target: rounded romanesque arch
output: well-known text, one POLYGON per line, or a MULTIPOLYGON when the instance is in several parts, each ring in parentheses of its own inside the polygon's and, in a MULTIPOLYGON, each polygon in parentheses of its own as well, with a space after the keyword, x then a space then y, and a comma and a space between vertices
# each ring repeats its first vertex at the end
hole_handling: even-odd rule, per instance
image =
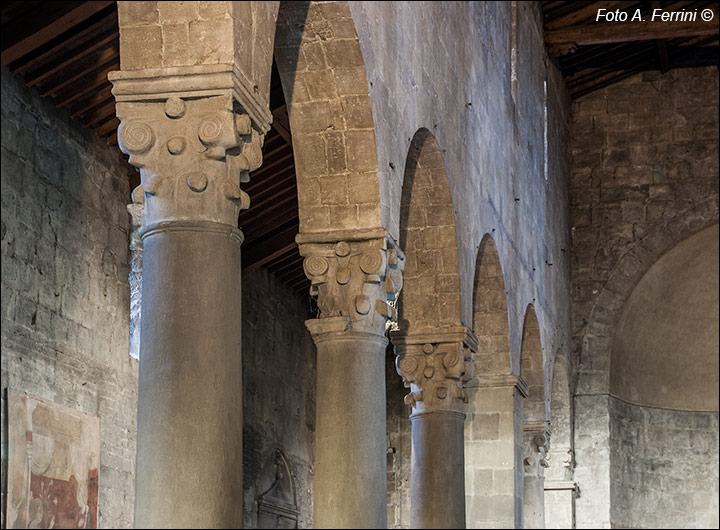
POLYGON ((549 442, 549 408, 546 398, 544 360, 540 329, 534 307, 531 303, 527 308, 523 326, 520 369, 522 378, 527 385, 527 396, 523 404, 524 485, 523 490, 523 519, 525 528, 545 528, 544 469, 547 465, 546 459, 549 442))
POLYGON ((457 242, 452 202, 442 154, 435 138, 428 130, 423 128, 415 134, 408 153, 401 199, 400 244, 406 256, 403 290, 400 301, 400 327, 412 333, 416 328, 427 329, 461 325, 460 306, 460 285, 457 242))
POLYGON ((718 224, 700 231, 674 246, 653 264, 633 289, 622 310, 613 340, 610 370, 610 394, 608 398, 609 440, 611 459, 609 463, 610 495, 614 524, 632 528, 717 527, 718 498, 710 492, 718 485, 717 419, 718 415, 718 224), (694 510, 690 518, 684 506, 676 506, 673 501, 678 498, 692 498, 694 510))
MULTIPOLYGON (((718 207, 716 198, 710 197, 675 215, 659 223, 624 252, 609 274, 607 280, 595 298, 587 320, 581 330, 580 336, 576 338, 576 347, 579 352, 579 370, 576 394, 583 395, 608 394, 610 386, 609 372, 612 341, 616 326, 624 306, 633 289, 649 269, 661 256, 675 245, 703 229, 718 223, 718 207)), ((608 249, 607 253, 613 253, 614 249, 608 249)))
POLYGON ((356 31, 347 2, 302 2, 280 2, 275 42, 275 56, 288 108, 296 168, 300 229, 301 234, 351 230, 356 232, 382 228, 376 147, 373 120, 364 63, 356 31))
POLYGON ((575 476, 579 489, 585 492, 576 500, 578 518, 585 519, 600 507, 605 511, 611 504, 609 486, 611 479, 610 455, 612 447, 610 419, 615 408, 610 393, 610 363, 615 332, 624 307, 633 290, 650 268, 663 255, 680 242, 708 227, 718 223, 718 206, 716 197, 709 197, 687 208, 674 216, 663 219, 657 223, 622 253, 617 249, 606 249, 607 255, 622 254, 607 275, 608 279, 594 297, 587 317, 577 321, 580 325, 574 335, 574 348, 578 356, 578 377, 574 393, 575 432, 596 432, 592 438, 579 436, 573 441, 576 460, 575 476), (598 477, 607 486, 601 489, 583 488, 587 484, 597 483, 598 477))
POLYGON ((478 349, 475 356, 474 369, 476 376, 484 375, 511 375, 510 337, 505 284, 502 268, 494 239, 487 233, 483 238, 479 246, 475 272, 473 300, 473 328, 478 339, 478 349))
POLYGON ((545 383, 544 362, 540 330, 534 307, 531 303, 527 308, 524 321, 522 338, 521 357, 521 377, 527 385, 528 393, 523 405, 523 412, 525 423, 543 423, 549 420, 545 395, 545 383))
POLYGON ((511 371, 510 336, 504 275, 495 243, 491 235, 485 234, 479 247, 475 271, 473 302, 473 328, 478 340, 478 348, 474 358, 474 376, 467 384, 469 401, 466 409, 465 430, 466 489, 467 493, 466 517, 468 529, 493 527, 508 528, 517 527, 521 522, 518 500, 522 498, 522 434, 522 419, 520 413, 524 389, 516 374, 511 371))

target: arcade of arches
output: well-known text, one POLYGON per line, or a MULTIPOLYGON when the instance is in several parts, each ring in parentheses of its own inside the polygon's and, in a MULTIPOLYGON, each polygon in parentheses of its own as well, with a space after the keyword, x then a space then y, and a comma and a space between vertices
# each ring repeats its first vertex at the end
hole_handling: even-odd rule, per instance
POLYGON ((2 71, 2 251, 3 525, 30 528, 33 509, 17 502, 16 448, 8 416, 8 388, 100 418, 98 527, 130 528, 697 528, 718 526, 718 74, 716 66, 641 72, 571 101, 562 73, 546 53, 540 2, 118 2, 120 70, 111 72, 120 148, 103 143, 4 67, 2 71), (283 100, 297 191, 297 248, 307 283, 300 294, 269 269, 242 270, 243 220, 257 215, 248 189, 269 157, 263 143, 280 119, 270 103, 283 100))

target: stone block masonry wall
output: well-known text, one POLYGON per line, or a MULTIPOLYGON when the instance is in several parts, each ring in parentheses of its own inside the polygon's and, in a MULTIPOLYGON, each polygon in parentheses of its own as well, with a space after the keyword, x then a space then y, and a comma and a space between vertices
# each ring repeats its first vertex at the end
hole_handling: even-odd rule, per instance
POLYGON ((572 248, 571 265, 572 339, 573 365, 577 373, 575 386, 576 478, 581 492, 576 504, 577 528, 602 528, 611 525, 611 491, 616 485, 610 474, 611 426, 609 411, 610 356, 616 318, 639 279, 660 256, 679 242, 705 227, 718 222, 718 67, 640 73, 578 99, 573 103, 571 205, 572 248))
POLYGON ((131 528, 133 515, 136 415, 138 362, 128 355, 129 316, 128 253, 128 229, 129 167, 115 147, 110 147, 68 117, 68 112, 57 110, 50 99, 44 99, 3 68, 2 73, 2 171, 1 182, 2 218, 1 238, 2 256, 2 480, 4 521, 7 460, 6 388, 11 388, 100 417, 99 526, 109 528, 131 528))
POLYGON ((298 528, 309 528, 313 527, 313 477, 315 414, 316 356, 315 347, 303 321, 310 317, 308 297, 298 297, 265 270, 256 270, 243 276, 243 332, 244 438, 244 528, 257 528, 257 496, 263 493, 259 482, 263 474, 263 466, 272 452, 277 448, 282 449, 289 461, 299 511, 298 528))
POLYGON ((387 483, 388 507, 387 520, 388 528, 410 528, 410 476, 412 439, 410 414, 412 409, 404 403, 404 398, 410 391, 397 376, 394 347, 390 345, 386 356, 387 436, 388 449, 387 458, 387 483))
POLYGON ((611 513, 614 528, 717 528, 719 524, 718 513, 718 412, 681 411, 639 406, 611 397, 610 402, 611 419, 611 479, 613 486, 611 494, 611 513))

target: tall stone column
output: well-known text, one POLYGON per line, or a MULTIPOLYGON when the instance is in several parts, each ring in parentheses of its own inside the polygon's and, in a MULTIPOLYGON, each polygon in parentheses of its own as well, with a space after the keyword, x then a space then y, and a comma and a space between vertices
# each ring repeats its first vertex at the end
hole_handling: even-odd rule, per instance
POLYGON ((234 94, 236 88, 231 65, 199 66, 114 72, 111 76, 120 124, 118 135, 120 147, 141 174, 141 185, 134 190, 132 211, 145 222, 140 232, 143 242, 142 314, 139 378, 135 524, 138 528, 236 528, 242 526, 242 409, 240 248, 243 237, 237 226, 238 213, 250 203, 240 184, 261 163, 264 128, 242 111, 234 94))
POLYGON ((524 465, 525 469, 524 484, 524 528, 531 529, 545 529, 544 496, 544 468, 548 467, 546 456, 548 449, 550 437, 550 433, 546 422, 527 422, 524 427, 524 442, 525 452, 524 465))
POLYGON ((464 421, 463 405, 468 401, 462 385, 472 377, 472 353, 477 350, 477 341, 471 331, 463 326, 455 328, 435 330, 422 333, 393 332, 392 338, 397 350, 396 368, 411 391, 404 400, 412 407, 411 492, 411 527, 416 528, 465 528, 464 421))
POLYGON ((393 300, 402 287, 403 256, 391 238, 382 230, 361 232, 342 232, 319 234, 299 234, 297 239, 304 262, 305 273, 312 282, 311 293, 317 296, 319 318, 305 321, 317 347, 317 381, 315 449, 314 527, 319 528, 387 528, 386 461, 386 412, 385 381, 386 321, 395 318, 395 309, 387 300, 393 300))

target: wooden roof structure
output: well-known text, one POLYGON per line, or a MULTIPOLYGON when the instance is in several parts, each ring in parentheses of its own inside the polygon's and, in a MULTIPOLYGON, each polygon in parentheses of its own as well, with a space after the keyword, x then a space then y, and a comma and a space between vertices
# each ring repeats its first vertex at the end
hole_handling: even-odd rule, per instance
POLYGON ((545 26, 545 40, 549 54, 555 57, 564 76, 571 96, 574 99, 643 71, 658 70, 664 72, 676 68, 718 65, 718 5, 716 1, 699 0, 695 1, 605 1, 599 2, 577 1, 542 1, 545 26), (653 12, 657 9, 656 15, 667 13, 678 18, 670 21, 652 20, 653 12), (626 14, 616 16, 625 20, 612 20, 604 15, 617 10, 626 14), (703 11, 707 14, 708 9, 714 18, 707 22, 702 19, 703 11), (598 20, 599 9, 604 10, 598 20))
MULTIPOLYGON (((718 23, 717 3, 710 1, 634 2, 546 1, 541 3, 545 21, 545 39, 548 50, 564 74, 571 96, 576 98, 644 70, 668 70, 672 68, 718 64, 718 23), (595 21, 600 8, 612 11, 619 9, 631 13, 638 9, 647 16, 656 8, 672 11, 714 9, 713 23, 652 23, 595 21)), ((29 86, 36 86, 42 95, 52 97, 57 107, 63 108, 111 145, 117 145, 116 132, 119 122, 115 116, 115 104, 107 77, 110 71, 119 70, 119 37, 116 1, 5 1, 1 8, 1 64, 22 77, 29 86)), ((270 108, 274 116, 273 127, 265 139, 263 165, 253 173, 245 189, 251 198, 251 208, 240 215, 239 224, 245 235, 243 250, 243 271, 261 267, 269 270, 294 290, 306 293, 309 285, 302 268, 302 260, 294 241, 299 226, 295 169, 286 107, 278 75, 274 68, 271 86, 270 108)))

